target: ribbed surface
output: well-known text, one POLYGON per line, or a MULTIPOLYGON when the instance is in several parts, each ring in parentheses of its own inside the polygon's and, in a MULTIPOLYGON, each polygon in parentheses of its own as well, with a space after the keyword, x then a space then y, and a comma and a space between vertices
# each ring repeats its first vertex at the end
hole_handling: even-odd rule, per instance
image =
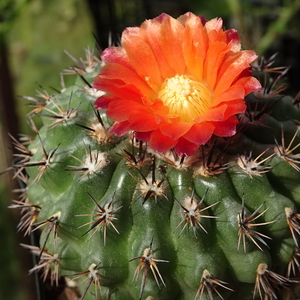
MULTIPOLYGON (((300 174, 279 156, 275 155, 259 166, 273 166, 269 173, 255 175, 247 174, 237 165, 237 157, 253 153, 253 159, 266 149, 265 158, 274 152, 274 135, 280 144, 283 131, 286 149, 296 130, 296 125, 292 118, 300 119, 299 112, 288 97, 281 99, 265 114, 267 127, 244 120, 243 133, 238 133, 225 148, 226 140, 216 146, 207 146, 195 161, 188 166, 188 158, 179 169, 168 161, 150 154, 145 145, 146 152, 140 151, 131 145, 131 139, 111 137, 99 144, 93 137, 92 124, 100 123, 92 107, 95 97, 85 92, 79 79, 76 85, 53 97, 42 113, 45 126, 39 132, 40 139, 36 138, 28 148, 34 153, 30 162, 40 162, 46 159, 50 164, 37 167, 25 167, 29 175, 28 195, 29 203, 41 207, 37 223, 58 215, 58 237, 55 244, 51 231, 45 246, 50 254, 58 253, 60 263, 59 270, 60 274, 74 274, 88 270, 91 264, 100 264, 98 268, 102 294, 109 293, 111 299, 121 299, 126 300, 152 297, 156 299, 192 299, 201 293, 200 282, 205 269, 215 278, 228 283, 223 285, 236 291, 236 293, 215 285, 224 299, 240 299, 240 289, 249 294, 242 299, 252 299, 258 264, 265 263, 272 270, 285 276, 295 245, 285 215, 285 207, 292 209, 300 205, 300 174), (271 238, 262 237, 268 247, 254 237, 258 247, 246 236, 245 251, 242 237, 238 251, 239 229, 238 216, 243 210, 247 218, 261 206, 253 218, 268 208, 254 223, 268 223, 250 228, 271 238), (160 289, 149 269, 147 274, 145 288, 140 287, 145 268, 141 270, 137 281, 133 282, 134 274, 146 248, 153 250, 153 258, 160 261, 155 262, 159 272, 155 271, 160 289), (211 177, 203 177, 195 171, 212 157, 217 166, 222 165, 218 155, 223 152, 229 154, 222 164, 229 169, 222 172, 211 177), (207 233, 195 222, 195 233, 191 223, 181 232, 187 221, 179 224, 188 211, 189 200, 193 195, 197 204, 204 197, 203 204, 193 211, 198 215, 211 216, 216 218, 196 217, 207 233), (99 217, 91 216, 106 208, 110 204, 112 224, 107 224, 105 239, 103 221, 86 233, 99 217), (50 117, 68 109, 71 117, 64 122, 58 122, 59 118, 50 117), (142 163, 134 163, 133 156, 142 163), (96 207, 95 200, 101 208, 96 207), (209 209, 200 211, 210 205, 209 209), (101 229, 93 234, 101 225, 101 229)), ((264 109, 265 100, 258 100, 252 96, 248 103, 254 112, 264 109)), ((100 112, 106 130, 110 126, 104 112, 100 112)), ((41 246, 49 232, 45 228, 41 238, 41 246)), ((213 299, 220 299, 216 292, 212 289, 213 299)), ((293 145, 299 142, 298 134, 293 145)), ((93 287, 89 290, 94 293, 93 287)))

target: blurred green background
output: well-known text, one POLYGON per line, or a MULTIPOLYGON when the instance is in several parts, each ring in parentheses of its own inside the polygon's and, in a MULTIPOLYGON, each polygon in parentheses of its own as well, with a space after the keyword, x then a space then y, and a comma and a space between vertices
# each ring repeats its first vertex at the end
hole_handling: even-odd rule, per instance
MULTIPOLYGON (((278 52, 276 65, 291 66, 287 79, 289 86, 287 92, 294 97, 300 89, 300 0, 160 0, 0 0, 0 166, 0 172, 10 166, 12 159, 11 143, 8 132, 17 137, 19 132, 31 134, 25 116, 28 111, 27 101, 17 96, 22 95, 35 96, 40 85, 51 93, 52 88, 61 89, 59 72, 75 63, 64 53, 64 49, 77 58, 84 57, 84 47, 95 47, 95 38, 102 49, 108 46, 110 40, 114 43, 118 42, 122 31, 125 27, 138 25, 146 19, 152 18, 164 12, 176 17, 188 11, 203 15, 207 18, 222 17, 226 27, 239 29, 244 49, 254 49, 258 54, 267 57, 278 52)), ((38 300, 33 276, 27 277, 28 270, 31 266, 31 257, 17 245, 21 242, 29 243, 29 240, 16 233, 19 212, 10 211, 7 207, 18 196, 9 191, 18 187, 11 180, 12 172, 0 176, 0 300, 38 300)))

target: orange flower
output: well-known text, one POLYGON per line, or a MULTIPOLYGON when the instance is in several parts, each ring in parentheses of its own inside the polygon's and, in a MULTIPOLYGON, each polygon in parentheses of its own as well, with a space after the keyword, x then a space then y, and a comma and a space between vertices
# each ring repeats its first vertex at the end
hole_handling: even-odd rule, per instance
POLYGON ((147 142, 155 151, 164 152, 174 147, 179 156, 190 156, 202 145, 208 142, 212 135, 227 137, 235 134, 238 121, 236 115, 245 111, 244 97, 251 92, 262 88, 259 82, 251 76, 250 65, 258 56, 252 51, 248 50, 241 51, 240 40, 237 31, 232 29, 224 31, 222 19, 218 18, 207 21, 191 13, 187 13, 176 20, 165 13, 154 19, 147 20, 139 27, 128 28, 123 32, 121 42, 123 47, 111 47, 102 52, 102 60, 106 63, 99 75, 95 78, 94 87, 107 93, 96 100, 95 105, 97 109, 107 109, 107 116, 115 122, 110 131, 118 135, 122 135, 129 131, 133 131, 137 139, 147 142))

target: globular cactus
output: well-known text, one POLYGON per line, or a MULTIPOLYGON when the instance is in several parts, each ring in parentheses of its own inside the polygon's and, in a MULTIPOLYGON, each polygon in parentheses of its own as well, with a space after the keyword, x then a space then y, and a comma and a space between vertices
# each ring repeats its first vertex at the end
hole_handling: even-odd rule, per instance
POLYGON ((75 83, 56 94, 45 93, 36 98, 28 97, 35 109, 28 116, 38 115, 44 124, 38 131, 31 121, 36 136, 27 138, 28 145, 13 139, 20 160, 12 166, 16 176, 26 184, 21 196, 11 207, 20 209, 22 213, 19 229, 29 234, 39 228, 41 232, 40 245, 23 245, 36 255, 38 261, 31 271, 39 271, 55 285, 60 277, 81 283, 81 299, 152 299, 157 300, 180 299, 281 299, 283 290, 291 292, 299 277, 300 191, 300 176, 299 131, 300 113, 297 100, 281 95, 280 76, 273 76, 285 70, 272 67, 272 60, 261 60, 250 67, 256 56, 252 51, 241 51, 239 38, 235 30, 223 31, 221 18, 208 21, 189 13, 175 20, 166 14, 144 22, 140 28, 127 28, 122 37, 122 47, 111 47, 104 51, 100 60, 88 51, 87 59, 76 61, 77 66, 63 72, 76 75, 75 83))

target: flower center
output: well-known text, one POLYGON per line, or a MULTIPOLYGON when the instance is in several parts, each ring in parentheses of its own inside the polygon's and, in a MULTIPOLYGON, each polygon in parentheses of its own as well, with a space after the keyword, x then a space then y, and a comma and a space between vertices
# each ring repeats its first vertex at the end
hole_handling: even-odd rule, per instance
POLYGON ((158 98, 162 100, 164 104, 170 108, 170 114, 179 115, 182 121, 190 122, 196 117, 202 114, 208 110, 212 99, 212 93, 205 84, 194 80, 191 76, 183 75, 177 75, 173 77, 166 79, 164 83, 162 84, 160 92, 158 94, 158 98))

